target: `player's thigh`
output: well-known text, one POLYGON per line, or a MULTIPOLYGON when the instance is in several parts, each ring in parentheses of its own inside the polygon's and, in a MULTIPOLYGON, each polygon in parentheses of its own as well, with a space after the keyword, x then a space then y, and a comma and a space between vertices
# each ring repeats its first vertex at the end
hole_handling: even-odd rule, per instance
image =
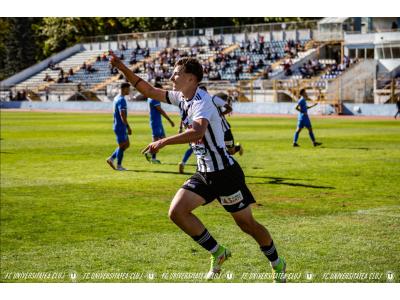
POLYGON ((119 146, 126 144, 127 141, 129 144, 129 139, 126 131, 115 131, 116 139, 119 146))
POLYGON ((163 126, 153 126, 152 128, 152 132, 153 140, 154 142, 155 138, 156 138, 160 139, 165 137, 165 132, 163 128, 163 126))
POLYGON ((181 187, 175 195, 171 203, 169 211, 171 216, 172 211, 173 212, 177 213, 188 213, 192 211, 198 207, 205 204, 206 200, 201 196, 189 190, 182 188, 181 187))

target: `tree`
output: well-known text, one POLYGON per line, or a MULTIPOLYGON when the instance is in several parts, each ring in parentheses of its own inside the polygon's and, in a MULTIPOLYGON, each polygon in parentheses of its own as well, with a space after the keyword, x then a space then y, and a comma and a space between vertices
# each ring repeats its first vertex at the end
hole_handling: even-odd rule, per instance
POLYGON ((37 50, 35 46, 35 36, 32 27, 34 23, 34 18, 5 18, 7 19, 2 21, 2 30, 5 30, 7 34, 4 39, 3 44, 3 48, 2 50, 5 58, 2 67, 4 77, 10 76, 36 63, 36 54, 37 50))

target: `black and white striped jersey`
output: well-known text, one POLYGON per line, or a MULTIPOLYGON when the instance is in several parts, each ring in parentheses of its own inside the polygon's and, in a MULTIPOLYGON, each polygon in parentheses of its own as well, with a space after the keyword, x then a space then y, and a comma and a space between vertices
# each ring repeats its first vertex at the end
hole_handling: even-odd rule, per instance
POLYGON ((228 153, 225 146, 224 137, 224 130, 222 126, 222 120, 219 112, 212 100, 212 97, 205 91, 198 88, 193 98, 189 100, 184 98, 183 94, 181 92, 173 91, 167 91, 167 102, 174 105, 178 106, 180 110, 182 122, 185 128, 187 129, 191 128, 194 120, 203 119, 207 119, 209 124, 203 138, 197 142, 191 143, 191 145, 197 158, 198 171, 203 172, 213 172, 222 170, 234 164, 234 160, 228 153))

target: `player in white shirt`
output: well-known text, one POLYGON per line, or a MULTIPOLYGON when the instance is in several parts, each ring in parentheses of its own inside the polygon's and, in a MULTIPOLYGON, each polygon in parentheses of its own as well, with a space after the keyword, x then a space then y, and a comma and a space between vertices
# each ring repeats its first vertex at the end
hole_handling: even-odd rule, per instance
POLYGON ((203 78, 203 72, 201 64, 194 58, 181 58, 175 65, 171 79, 173 86, 173 91, 168 91, 154 87, 136 75, 128 68, 111 52, 111 64, 122 72, 128 81, 141 93, 146 97, 176 105, 180 108, 181 118, 186 130, 179 134, 150 143, 142 152, 155 153, 167 145, 191 143, 193 150, 197 157, 198 171, 185 182, 175 195, 169 208, 169 217, 178 227, 195 240, 198 244, 211 253, 211 266, 206 279, 212 279, 216 274, 220 273, 223 262, 231 256, 230 250, 219 244, 208 231, 200 220, 193 213, 194 209, 218 199, 226 211, 230 212, 238 226, 256 240, 261 250, 267 257, 273 269, 275 281, 280 282, 285 282, 285 274, 286 264, 284 259, 279 257, 272 239, 266 228, 255 220, 252 213, 250 204, 255 202, 253 197, 245 182, 245 177, 239 164, 230 156, 225 147, 224 134, 219 113, 209 94, 197 87, 203 78))

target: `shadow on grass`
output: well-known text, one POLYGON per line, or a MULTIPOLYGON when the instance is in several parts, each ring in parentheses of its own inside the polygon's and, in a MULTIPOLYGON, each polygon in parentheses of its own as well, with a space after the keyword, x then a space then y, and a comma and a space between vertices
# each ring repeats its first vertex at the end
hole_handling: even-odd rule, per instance
POLYGON ((322 146, 319 148, 332 149, 349 150, 362 150, 366 151, 375 150, 384 150, 380 148, 358 147, 330 147, 322 146))
POLYGON ((124 172, 131 172, 144 173, 148 173, 165 174, 183 175, 188 176, 186 175, 191 175, 191 173, 186 173, 180 174, 177 170, 176 172, 172 171, 153 170, 138 170, 128 169, 124 172))
POLYGON ((265 176, 253 176, 249 175, 245 177, 248 178, 252 178, 271 179, 267 181, 259 183, 250 183, 253 184, 275 184, 292 186, 319 189, 335 189, 335 187, 327 186, 323 186, 307 184, 298 183, 286 182, 286 180, 294 181, 299 180, 304 180, 306 179, 290 178, 275 177, 265 176))

